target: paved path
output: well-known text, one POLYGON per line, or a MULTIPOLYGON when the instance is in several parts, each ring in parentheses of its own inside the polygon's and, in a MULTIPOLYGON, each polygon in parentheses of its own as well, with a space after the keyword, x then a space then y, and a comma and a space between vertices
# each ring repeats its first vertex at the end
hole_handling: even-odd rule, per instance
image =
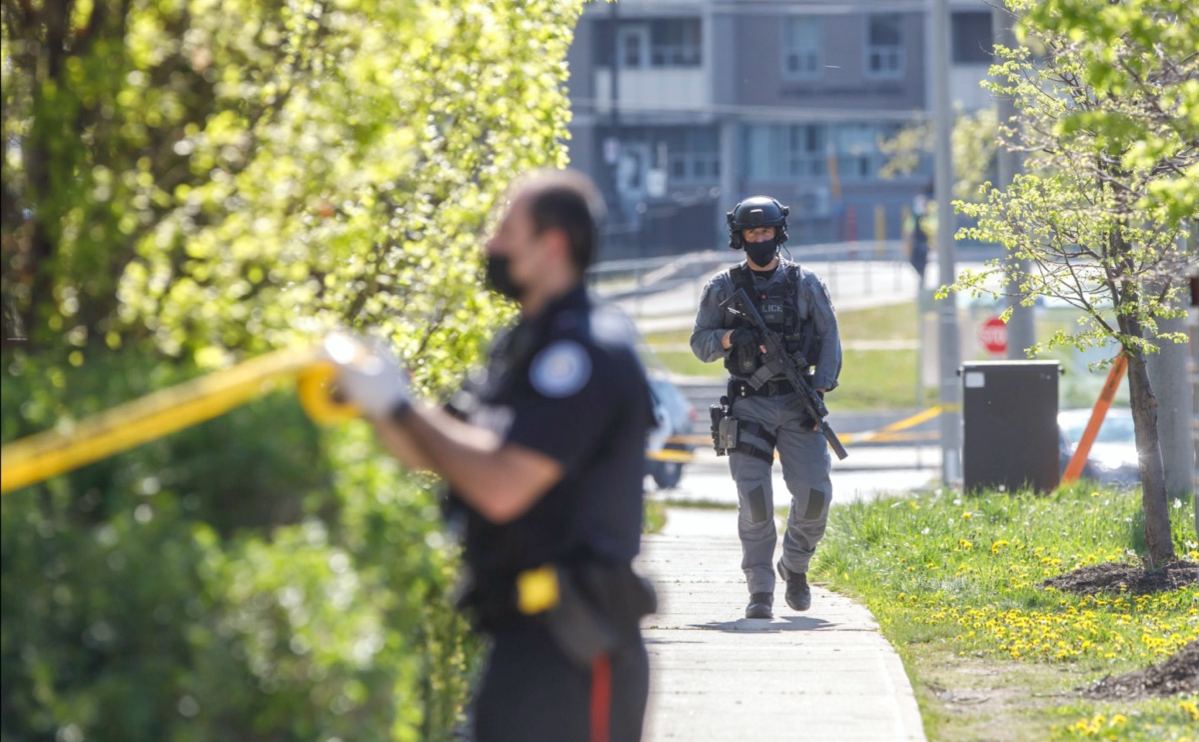
POLYGON ((814 585, 812 609, 800 615, 785 605, 781 580, 776 590, 775 618, 771 621, 742 619, 747 596, 740 570, 740 548, 735 533, 735 510, 670 509, 664 533, 645 537, 641 568, 658 586, 660 610, 644 622, 651 663, 651 692, 645 742, 684 740, 688 742, 788 742, 924 742, 925 738, 914 694, 897 655, 879 632, 871 613, 857 603, 814 585))

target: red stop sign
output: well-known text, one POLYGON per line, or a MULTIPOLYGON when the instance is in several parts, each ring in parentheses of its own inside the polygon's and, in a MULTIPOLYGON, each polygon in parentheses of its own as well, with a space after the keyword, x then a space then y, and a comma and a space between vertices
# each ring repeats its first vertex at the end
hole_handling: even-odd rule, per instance
POLYGON ((999 316, 988 318, 979 328, 979 339, 982 345, 989 353, 1005 353, 1007 348, 1007 339, 1006 324, 999 316))

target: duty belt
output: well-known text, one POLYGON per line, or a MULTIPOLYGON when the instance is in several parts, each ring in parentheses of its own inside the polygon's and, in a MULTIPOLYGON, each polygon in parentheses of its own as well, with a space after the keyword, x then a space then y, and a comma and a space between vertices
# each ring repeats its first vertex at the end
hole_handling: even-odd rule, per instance
POLYGON ((786 379, 770 380, 766 382, 758 389, 754 390, 746 380, 734 379, 730 385, 730 391, 734 397, 756 396, 774 396, 792 393, 796 391, 794 386, 786 379))
POLYGON ((584 668, 597 656, 635 638, 641 617, 656 610, 656 597, 652 585, 634 572, 630 564, 587 561, 569 565, 548 564, 521 572, 512 580, 496 580, 493 576, 463 596, 462 604, 474 607, 481 629, 492 631, 538 616, 565 655, 584 668))

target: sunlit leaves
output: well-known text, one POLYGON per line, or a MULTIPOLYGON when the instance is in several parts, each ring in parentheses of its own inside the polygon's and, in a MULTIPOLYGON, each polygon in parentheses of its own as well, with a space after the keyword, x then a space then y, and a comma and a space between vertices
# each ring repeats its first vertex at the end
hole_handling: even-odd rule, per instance
POLYGON ((5 191, 20 196, 33 222, 25 233, 5 210, 5 284, 34 339, 54 345, 72 323, 97 337, 134 339, 147 333, 167 354, 196 353, 207 347, 245 352, 296 342, 335 324, 382 328, 432 389, 444 388, 510 310, 479 290, 477 251, 488 213, 510 178, 528 167, 564 164, 568 107, 561 83, 578 2, 212 2, 136 2, 124 18, 114 2, 103 25, 83 28, 92 16, 76 8, 74 34, 90 38, 86 48, 67 39, 11 38, 5 23, 5 133, 5 191), (46 58, 63 59, 63 73, 46 75, 46 58), (69 287, 80 306, 68 312, 62 287, 69 287))
POLYGON ((1191 0, 1122 0, 1116 3, 1097 0, 1017 0, 1008 4, 1025 14, 1024 34, 1048 42, 1049 48, 1069 51, 1073 75, 1077 74, 1099 106, 1081 106, 1068 112, 1058 124, 1063 132, 1087 132, 1119 159, 1123 167, 1133 171, 1170 165, 1154 179, 1158 186, 1138 202, 1141 209, 1162 210, 1170 219, 1193 218, 1199 213, 1199 181, 1187 171, 1187 161, 1194 163, 1199 142, 1199 11, 1191 0))
POLYGON ((1091 321, 1078 334, 1049 338, 1046 347, 1065 341, 1085 348, 1112 337, 1127 347, 1147 347, 1142 333, 1156 334, 1156 319, 1178 315, 1179 278, 1193 260, 1180 246, 1199 204, 1199 141, 1182 101, 1199 71, 1199 50, 1192 35, 1189 57, 1178 44, 1177 30, 1195 22, 1194 13, 1171 0, 1114 3, 1067 0, 1037 3, 1014 0, 1008 6, 1023 13, 1023 41, 1041 50, 996 48, 1002 62, 992 67, 993 81, 987 84, 996 94, 1013 97, 1019 114, 1018 129, 1005 132, 1004 140, 1026 152, 1026 173, 1003 191, 984 185, 981 202, 958 204, 961 211, 978 220, 963 236, 1004 245, 1010 254, 1028 261, 1033 269, 1021 275, 998 263, 965 278, 958 287, 985 291, 985 281, 998 277, 1027 304, 1040 296, 1056 297, 1084 310, 1091 321), (1126 27, 1111 22, 1130 13, 1147 15, 1126 27))

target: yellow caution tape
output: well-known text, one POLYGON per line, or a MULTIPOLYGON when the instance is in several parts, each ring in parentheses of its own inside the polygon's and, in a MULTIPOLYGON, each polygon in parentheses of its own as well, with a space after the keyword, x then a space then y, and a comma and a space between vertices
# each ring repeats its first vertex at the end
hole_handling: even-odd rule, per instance
MULTIPOLYGON (((359 411, 351 405, 336 401, 330 390, 336 372, 319 347, 277 351, 118 406, 78 422, 23 438, 0 448, 0 494, 29 485, 218 416, 285 383, 295 382, 300 401, 307 414, 319 424, 331 424, 359 416, 359 411)), ((898 432, 959 406, 942 405, 924 411, 876 431, 841 436, 845 442, 915 440, 919 434, 898 432)), ((665 448, 645 455, 651 460, 686 463, 695 460, 693 450, 665 448)), ((666 442, 681 445, 707 445, 711 438, 703 435, 676 435, 666 442)))
MULTIPOLYGON (((218 416, 293 381, 303 408, 312 419, 321 424, 332 424, 359 416, 356 407, 335 400, 331 387, 336 373, 319 346, 277 351, 117 406, 77 422, 61 424, 55 429, 38 433, 3 446, 0 450, 0 495, 22 488, 218 416)), ((691 450, 667 449, 646 453, 649 459, 687 464, 695 458, 691 450)), ((680 435, 667 442, 686 443, 680 435)))
MULTIPOLYGON (((959 404, 935 406, 921 411, 907 418, 890 424, 878 430, 855 433, 844 433, 839 436, 844 444, 872 442, 892 442, 933 440, 939 437, 939 432, 904 431, 939 415, 945 411, 955 411, 961 408, 959 404)), ((694 459, 694 454, 689 451, 674 449, 665 449, 654 453, 647 453, 647 457, 654 460, 675 461, 686 463, 694 459)), ((711 446, 711 435, 691 434, 674 435, 665 442, 669 444, 696 446, 711 446)))
POLYGON ((670 437, 666 442, 668 444, 674 444, 698 446, 712 446, 712 438, 710 434, 681 434, 670 437))
POLYGON ((646 458, 650 460, 683 463, 688 463, 694 460, 694 453, 688 450, 672 449, 664 449, 656 451, 647 451, 646 458))
POLYGON ((921 440, 940 435, 934 435, 915 433, 902 434, 898 432, 915 426, 948 411, 955 411, 960 409, 960 405, 954 404, 947 404, 932 407, 917 413, 904 419, 890 424, 878 430, 846 434, 840 436, 845 444, 869 442, 890 442, 906 440, 921 440))
POLYGON ((307 414, 319 423, 328 424, 359 414, 352 406, 335 402, 328 391, 333 372, 318 347, 277 351, 109 409, 78 422, 29 436, 4 446, 0 452, 0 494, 38 482, 220 415, 285 383, 298 381, 301 402, 307 414))

